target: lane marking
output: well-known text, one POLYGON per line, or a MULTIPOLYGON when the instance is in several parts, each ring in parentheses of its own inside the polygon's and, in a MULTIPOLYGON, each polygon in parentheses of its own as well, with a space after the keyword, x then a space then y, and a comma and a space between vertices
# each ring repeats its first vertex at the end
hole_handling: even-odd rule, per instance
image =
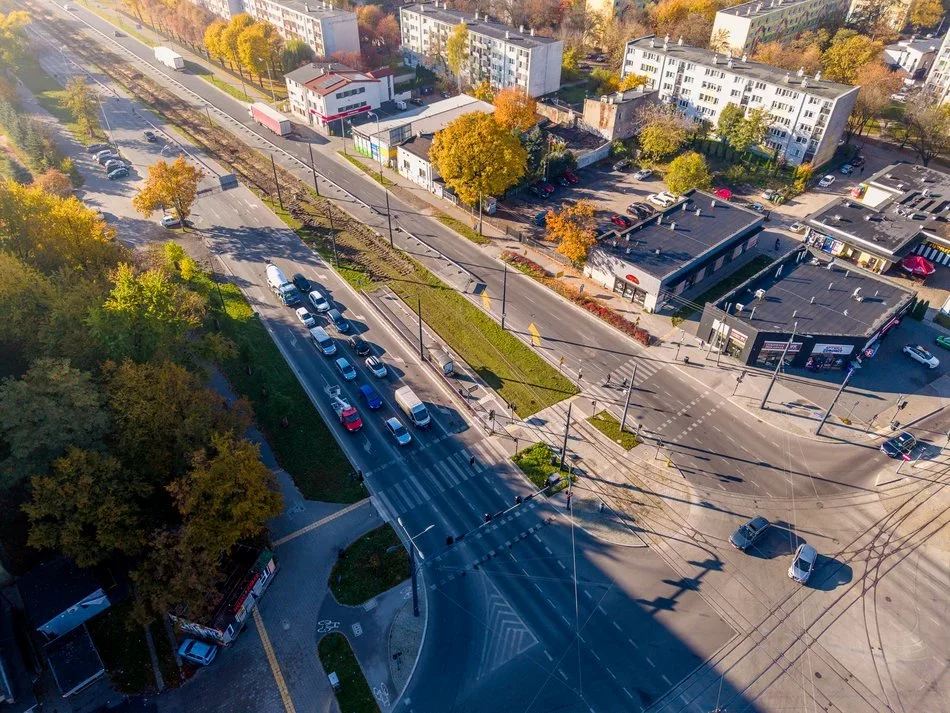
POLYGON ((661 674, 661 677, 667 685, 672 685, 670 680, 669 680, 665 674, 661 674))
POLYGON ((326 517, 274 541, 273 545, 278 546, 329 523, 336 519, 345 515, 369 502, 369 497, 348 506, 326 517))
POLYGON ((277 662, 276 657, 264 625, 259 609, 255 607, 253 611, 253 617, 267 658, 285 709, 286 713, 297 713, 294 706, 281 671, 277 662))
POLYGON ((543 652, 547 658, 548 658, 549 662, 553 662, 554 659, 553 658, 547 650, 543 650, 545 651, 543 652))

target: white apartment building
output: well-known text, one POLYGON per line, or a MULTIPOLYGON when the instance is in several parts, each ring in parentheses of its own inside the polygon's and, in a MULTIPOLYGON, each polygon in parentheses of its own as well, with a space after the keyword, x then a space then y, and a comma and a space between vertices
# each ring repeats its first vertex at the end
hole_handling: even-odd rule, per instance
POLYGON ((361 72, 336 63, 311 63, 286 74, 285 79, 292 113, 310 125, 325 132, 338 129, 333 125, 361 113, 375 110, 384 102, 393 99, 393 74, 391 69, 385 68, 371 72, 361 72))
POLYGON ((715 126, 723 109, 730 103, 746 109, 763 108, 768 112, 771 122, 765 146, 794 165, 810 162, 817 166, 830 159, 834 153, 860 88, 822 80, 819 74, 809 78, 801 69, 797 73, 747 60, 746 56, 734 58, 705 49, 648 36, 627 43, 622 75, 637 74, 648 77, 646 88, 659 91, 659 100, 673 105, 695 121, 704 120, 715 126))
MULTIPOLYGON (((894 31, 899 32, 904 29, 907 24, 913 0, 893 0, 890 5, 884 18, 887 25, 894 31)), ((850 21, 863 12, 870 6, 878 5, 882 4, 880 0, 852 0, 849 12, 848 19, 850 21)))
POLYGON ((197 4, 210 12, 229 21, 234 15, 240 14, 245 12, 244 0, 192 0, 197 4))
POLYGON ((918 80, 924 79, 930 70, 942 41, 941 38, 927 39, 910 38, 885 47, 883 59, 886 64, 896 70, 902 70, 908 74, 905 83, 913 84, 918 80))
POLYGON ((848 9, 850 0, 755 0, 716 12, 712 34, 713 38, 721 30, 727 32, 729 49, 738 53, 751 49, 758 43, 781 39, 790 39, 803 31, 816 29, 826 20, 836 14, 844 15, 848 9))
POLYGON ((257 20, 271 22, 285 39, 297 38, 307 43, 314 51, 317 57, 328 58, 338 52, 360 52, 356 14, 334 8, 329 2, 306 2, 302 0, 244 0, 246 11, 257 20))
POLYGON ((523 88, 530 96, 535 97, 559 90, 563 45, 563 41, 536 35, 533 29, 513 28, 490 20, 486 17, 450 9, 445 2, 440 6, 438 2, 408 5, 400 8, 401 41, 405 58, 410 65, 423 64, 429 66, 444 64, 444 49, 446 41, 453 29, 461 23, 467 24, 469 35, 469 63, 463 74, 463 78, 475 85, 487 79, 494 90, 515 86, 523 88))
POLYGON ((945 103, 950 95, 950 31, 941 43, 926 80, 925 89, 934 96, 939 103, 945 103))

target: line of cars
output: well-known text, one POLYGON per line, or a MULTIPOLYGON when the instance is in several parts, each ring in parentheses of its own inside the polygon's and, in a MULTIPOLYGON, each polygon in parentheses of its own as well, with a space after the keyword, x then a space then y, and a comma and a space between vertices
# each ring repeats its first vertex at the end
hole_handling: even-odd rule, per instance
POLYGON ((87 152, 93 155, 98 164, 103 167, 109 180, 114 180, 128 177, 130 173, 128 165, 113 146, 107 143, 94 143, 86 147, 87 152))

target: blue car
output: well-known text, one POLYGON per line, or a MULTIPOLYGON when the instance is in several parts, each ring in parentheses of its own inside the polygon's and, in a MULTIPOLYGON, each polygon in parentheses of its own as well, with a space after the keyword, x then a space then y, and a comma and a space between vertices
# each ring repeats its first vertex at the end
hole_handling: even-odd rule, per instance
POLYGON ((383 406, 383 402, 380 396, 372 386, 366 384, 359 387, 360 392, 363 399, 369 409, 376 410, 383 406))

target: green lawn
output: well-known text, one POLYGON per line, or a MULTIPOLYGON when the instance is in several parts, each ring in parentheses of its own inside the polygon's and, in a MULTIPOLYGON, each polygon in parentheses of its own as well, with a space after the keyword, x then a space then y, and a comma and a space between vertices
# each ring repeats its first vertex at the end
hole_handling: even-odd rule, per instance
POLYGON ((626 429, 621 434, 620 429, 620 422, 604 409, 586 420, 594 426, 608 438, 623 447, 624 449, 629 450, 642 443, 635 435, 626 429))
POLYGON ((46 73, 38 63, 26 62, 23 67, 18 69, 17 75, 36 98, 38 103, 61 123, 81 142, 88 143, 106 138, 105 134, 97 124, 92 137, 87 134, 81 132, 79 126, 75 121, 73 116, 63 103, 66 91, 50 75, 46 73))
POLYGON ((132 618, 132 600, 126 600, 114 605, 88 622, 88 628, 105 667, 113 684, 120 692, 128 694, 139 694, 156 691, 157 687, 144 633, 144 628, 132 618))
POLYGON ((486 245, 491 243, 490 239, 481 234, 465 223, 449 215, 439 212, 436 217, 439 221, 451 229, 473 242, 480 245, 486 245))
POLYGON ((589 82, 563 87, 555 94, 557 98, 573 106, 582 106, 585 98, 589 93, 591 88, 589 82))
MULTIPOLYGON (((519 451, 511 458, 515 463, 536 487, 540 489, 545 487, 547 479, 551 474, 558 472, 569 474, 569 468, 560 468, 558 463, 551 463, 555 457, 555 451, 544 443, 539 442, 519 451)), ((566 484, 562 481, 560 485, 550 490, 549 494, 565 488, 566 484)))
POLYGON ((691 317, 694 312, 701 311, 706 303, 714 302, 727 293, 775 261, 767 255, 758 255, 747 264, 721 281, 715 284, 690 302, 698 305, 698 309, 689 304, 683 306, 673 314, 672 319, 674 326, 691 317))
MULTIPOLYGON (((235 98, 241 101, 252 102, 255 100, 241 89, 236 87, 212 74, 201 72, 194 72, 196 76, 201 78, 235 98)), ((194 68, 194 63, 187 63, 194 68)))
POLYGON ((378 713, 379 709, 356 658, 345 636, 340 633, 331 633, 322 638, 318 645, 318 653, 322 666, 327 674, 336 673, 340 682, 340 690, 335 694, 339 708, 344 713, 378 713))
POLYGON ((344 550, 344 556, 337 561, 333 568, 329 583, 332 592, 339 603, 350 606, 357 606, 397 585, 409 577, 406 551, 393 528, 388 523, 368 533, 344 550), (391 552, 386 551, 390 548, 397 548, 391 552))
POLYGON ((222 367, 235 390, 248 398, 253 405, 256 421, 273 449, 281 466, 288 471, 303 494, 307 499, 346 503, 355 502, 366 495, 360 484, 351 479, 353 468, 275 344, 236 286, 225 282, 219 286, 226 305, 226 314, 221 314, 217 291, 209 295, 223 333, 238 346, 238 357, 223 363, 222 367), (286 427, 281 424, 284 417, 288 419, 286 427))
POLYGON ((369 176, 375 181, 387 187, 391 187, 396 185, 393 181, 381 175, 377 163, 376 167, 370 167, 357 157, 342 151, 338 151, 347 161, 369 176))

